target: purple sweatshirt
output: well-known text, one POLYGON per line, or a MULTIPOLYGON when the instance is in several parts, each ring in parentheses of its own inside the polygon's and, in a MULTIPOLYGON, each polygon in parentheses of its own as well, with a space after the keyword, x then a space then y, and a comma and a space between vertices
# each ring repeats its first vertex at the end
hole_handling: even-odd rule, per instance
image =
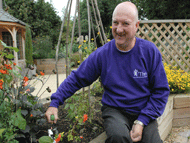
POLYGON ((51 102, 50 106, 57 107, 63 104, 66 99, 74 94, 78 90, 83 87, 90 85, 92 83, 100 76, 102 83, 104 87, 105 91, 102 98, 102 104, 105 105, 115 107, 119 107, 129 113, 134 113, 139 115, 138 120, 142 121, 146 126, 150 120, 155 119, 160 116, 163 112, 168 99, 169 91, 169 86, 164 69, 162 61, 162 57, 159 51, 156 46, 152 43, 148 41, 138 38, 136 38, 136 42, 134 47, 128 52, 123 52, 117 49, 114 39, 104 45, 89 55, 89 57, 84 61, 82 63, 76 71, 72 71, 68 78, 63 81, 55 93, 51 97, 51 102))

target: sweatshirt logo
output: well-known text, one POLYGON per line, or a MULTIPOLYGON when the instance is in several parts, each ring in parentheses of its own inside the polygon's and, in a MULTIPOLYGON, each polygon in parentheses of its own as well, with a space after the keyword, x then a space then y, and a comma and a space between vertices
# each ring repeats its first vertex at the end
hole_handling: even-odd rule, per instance
POLYGON ((134 71, 134 77, 132 78, 146 78, 147 76, 147 72, 141 72, 136 69, 134 71))

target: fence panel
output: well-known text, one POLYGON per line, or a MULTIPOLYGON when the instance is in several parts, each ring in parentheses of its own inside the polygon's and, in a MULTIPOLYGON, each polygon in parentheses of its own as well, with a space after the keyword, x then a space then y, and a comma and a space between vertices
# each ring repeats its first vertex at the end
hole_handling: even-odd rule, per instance
POLYGON ((154 43, 157 47, 161 53, 163 58, 163 62, 165 62, 171 65, 176 66, 187 72, 190 72, 190 20, 142 20, 140 23, 139 28, 136 34, 136 36, 150 41, 154 43))

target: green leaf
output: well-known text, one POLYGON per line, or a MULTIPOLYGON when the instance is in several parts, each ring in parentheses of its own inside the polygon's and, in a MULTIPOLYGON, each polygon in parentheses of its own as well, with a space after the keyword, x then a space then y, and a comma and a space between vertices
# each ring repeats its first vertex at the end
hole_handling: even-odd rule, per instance
POLYGON ((71 111, 72 110, 74 110, 74 106, 76 105, 72 104, 70 106, 71 111))
POLYGON ((21 113, 21 109, 18 109, 16 113, 11 116, 11 117, 13 121, 13 125, 18 127, 20 129, 25 130, 26 126, 26 120, 22 117, 21 113))
POLYGON ((16 52, 20 51, 19 50, 18 48, 14 47, 9 47, 7 48, 12 49, 16 52))
POLYGON ((53 139, 51 137, 47 136, 43 136, 39 139, 39 143, 53 143, 53 139))
POLYGON ((8 47, 4 42, 0 40, 2 44, 4 47, 8 47))
POLYGON ((65 106, 65 110, 66 109, 68 108, 70 104, 67 103, 65 106))
POLYGON ((14 57, 14 55, 10 54, 6 56, 8 59, 13 59, 14 57))
POLYGON ((1 138, 3 131, 4 133, 5 128, 1 129, 0 130, 0 136, 1 138))

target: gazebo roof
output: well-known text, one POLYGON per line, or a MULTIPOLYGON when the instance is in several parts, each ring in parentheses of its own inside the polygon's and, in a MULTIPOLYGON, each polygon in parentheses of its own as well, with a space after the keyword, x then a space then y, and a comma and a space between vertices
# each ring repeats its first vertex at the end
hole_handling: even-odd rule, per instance
POLYGON ((20 20, 14 17, 7 12, 6 12, 2 9, 0 7, 0 21, 9 22, 15 22, 20 24, 26 26, 27 24, 20 20))

